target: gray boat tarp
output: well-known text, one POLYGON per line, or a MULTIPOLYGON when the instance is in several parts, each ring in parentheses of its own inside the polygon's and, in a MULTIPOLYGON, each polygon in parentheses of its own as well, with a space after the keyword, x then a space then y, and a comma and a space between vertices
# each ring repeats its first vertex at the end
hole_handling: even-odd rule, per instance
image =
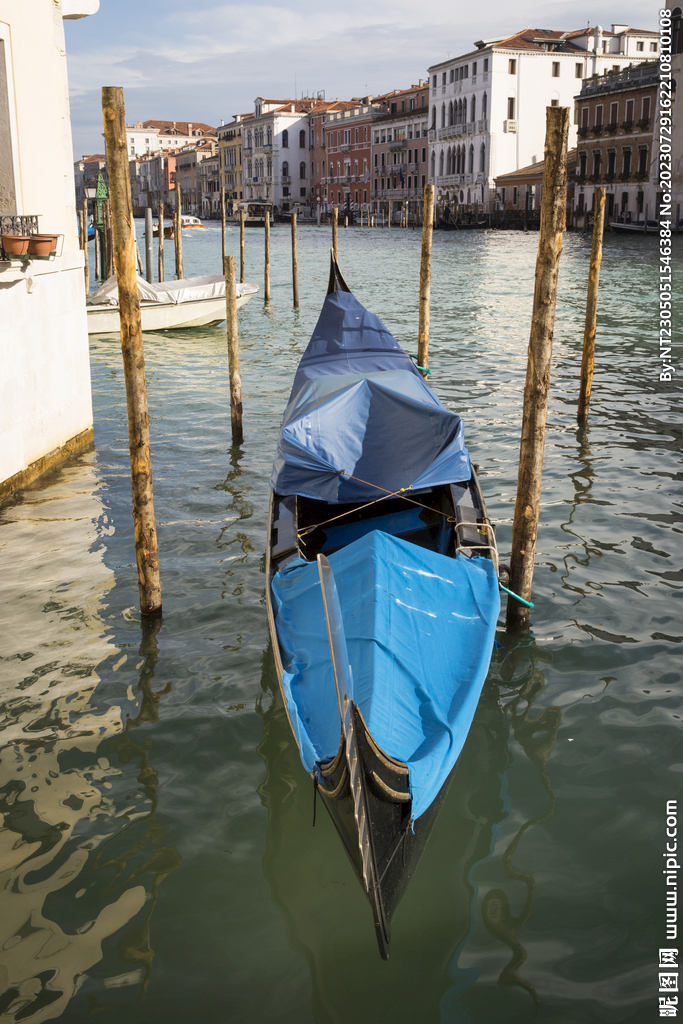
POLYGON ((378 318, 367 312, 351 293, 337 291, 328 296, 312 339, 301 361, 290 400, 284 414, 270 487, 280 495, 297 494, 331 503, 351 502, 382 497, 382 490, 392 492, 405 488, 422 489, 471 478, 470 456, 464 444, 463 419, 446 409, 378 318))
MULTIPOLYGON (((210 275, 159 283, 151 283, 137 275, 138 294, 140 301, 176 304, 188 301, 225 297, 225 278, 221 275, 210 275)), ((116 275, 106 280, 87 300, 88 305, 106 304, 114 307, 118 306, 118 289, 116 275)), ((236 291, 238 297, 248 292, 258 290, 253 284, 238 284, 236 291)))

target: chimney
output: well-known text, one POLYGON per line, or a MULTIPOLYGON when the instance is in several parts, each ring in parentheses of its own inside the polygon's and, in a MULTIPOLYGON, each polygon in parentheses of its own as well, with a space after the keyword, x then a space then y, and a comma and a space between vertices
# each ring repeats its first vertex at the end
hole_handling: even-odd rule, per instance
POLYGON ((188 136, 192 135, 193 133, 192 129, 193 127, 193 123, 188 121, 187 126, 187 132, 188 136))
POLYGON ((293 103, 291 104, 290 105, 290 111, 291 113, 295 113, 295 104, 293 103))

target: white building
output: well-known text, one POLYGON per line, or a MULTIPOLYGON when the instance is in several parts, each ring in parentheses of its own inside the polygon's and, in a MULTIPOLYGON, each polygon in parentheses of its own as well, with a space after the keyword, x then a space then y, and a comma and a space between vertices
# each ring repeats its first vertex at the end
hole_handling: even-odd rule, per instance
POLYGON ((169 121, 148 120, 143 122, 138 121, 135 125, 126 125, 126 134, 129 157, 141 156, 161 151, 171 152, 181 148, 189 143, 196 143, 204 138, 217 139, 216 130, 207 124, 195 122, 169 121))
POLYGON ((307 203, 311 178, 308 158, 309 138, 309 117, 318 102, 313 99, 295 101, 272 100, 256 97, 254 118, 242 126, 242 144, 243 198, 267 200, 273 204, 275 212, 281 209, 283 201, 288 205, 292 202, 307 203))
POLYGON ((14 259, 0 260, 0 497, 28 483, 61 457, 91 442, 93 434, 88 340, 85 308, 84 263, 76 231, 74 176, 63 18, 81 18, 97 10, 99 0, 32 0, 31 4, 0 0, 0 220, 3 234, 48 233, 60 235, 56 258, 24 262, 14 259))
MULTIPOLYGON (((486 202, 494 196, 494 177, 537 162, 543 158, 547 105, 574 107, 574 98, 585 78, 650 58, 657 52, 657 33, 631 29, 625 25, 613 25, 610 33, 599 27, 575 32, 529 29, 506 38, 484 39, 475 43, 476 50, 430 67, 430 148, 429 181, 435 185, 438 197, 465 204, 486 202)), ((576 146, 576 126, 570 126, 569 148, 576 146)))

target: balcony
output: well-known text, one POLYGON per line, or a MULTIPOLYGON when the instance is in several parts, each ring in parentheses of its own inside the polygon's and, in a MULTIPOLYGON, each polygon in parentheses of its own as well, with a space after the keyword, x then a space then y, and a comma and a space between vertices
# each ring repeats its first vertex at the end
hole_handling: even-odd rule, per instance
POLYGON ((437 141, 437 129, 430 129, 428 132, 428 142, 432 143, 437 141))
MULTIPOLYGON (((290 175, 281 175, 281 176, 280 180, 282 184, 291 184, 291 180, 292 180, 290 175)), ((323 181, 327 179, 322 179, 323 181)))
POLYGON ((617 122, 611 122, 605 126, 605 131, 611 134, 613 134, 617 131, 619 126, 617 122))
POLYGON ((518 129, 518 124, 517 120, 506 119, 503 123, 503 131, 506 133, 516 133, 518 129))
POLYGON ((477 133, 487 133, 489 130, 489 123, 488 119, 484 119, 477 122, 477 133))
POLYGON ((407 142, 404 138, 404 140, 398 140, 390 143, 388 147, 390 152, 398 152, 407 149, 407 142))

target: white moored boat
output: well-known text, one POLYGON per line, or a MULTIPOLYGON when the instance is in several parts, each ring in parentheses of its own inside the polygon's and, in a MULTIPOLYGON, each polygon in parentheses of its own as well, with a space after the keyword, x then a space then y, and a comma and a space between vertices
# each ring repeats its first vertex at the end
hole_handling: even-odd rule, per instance
MULTIPOLYGON (((219 323, 226 318, 225 278, 220 276, 203 276, 160 283, 151 283, 137 276, 143 332, 200 327, 219 323)), ((86 305, 88 325, 88 334, 118 332, 120 328, 117 283, 114 275, 88 298, 86 305)), ((246 283, 237 283, 237 307, 244 305, 258 290, 258 286, 246 283)))

